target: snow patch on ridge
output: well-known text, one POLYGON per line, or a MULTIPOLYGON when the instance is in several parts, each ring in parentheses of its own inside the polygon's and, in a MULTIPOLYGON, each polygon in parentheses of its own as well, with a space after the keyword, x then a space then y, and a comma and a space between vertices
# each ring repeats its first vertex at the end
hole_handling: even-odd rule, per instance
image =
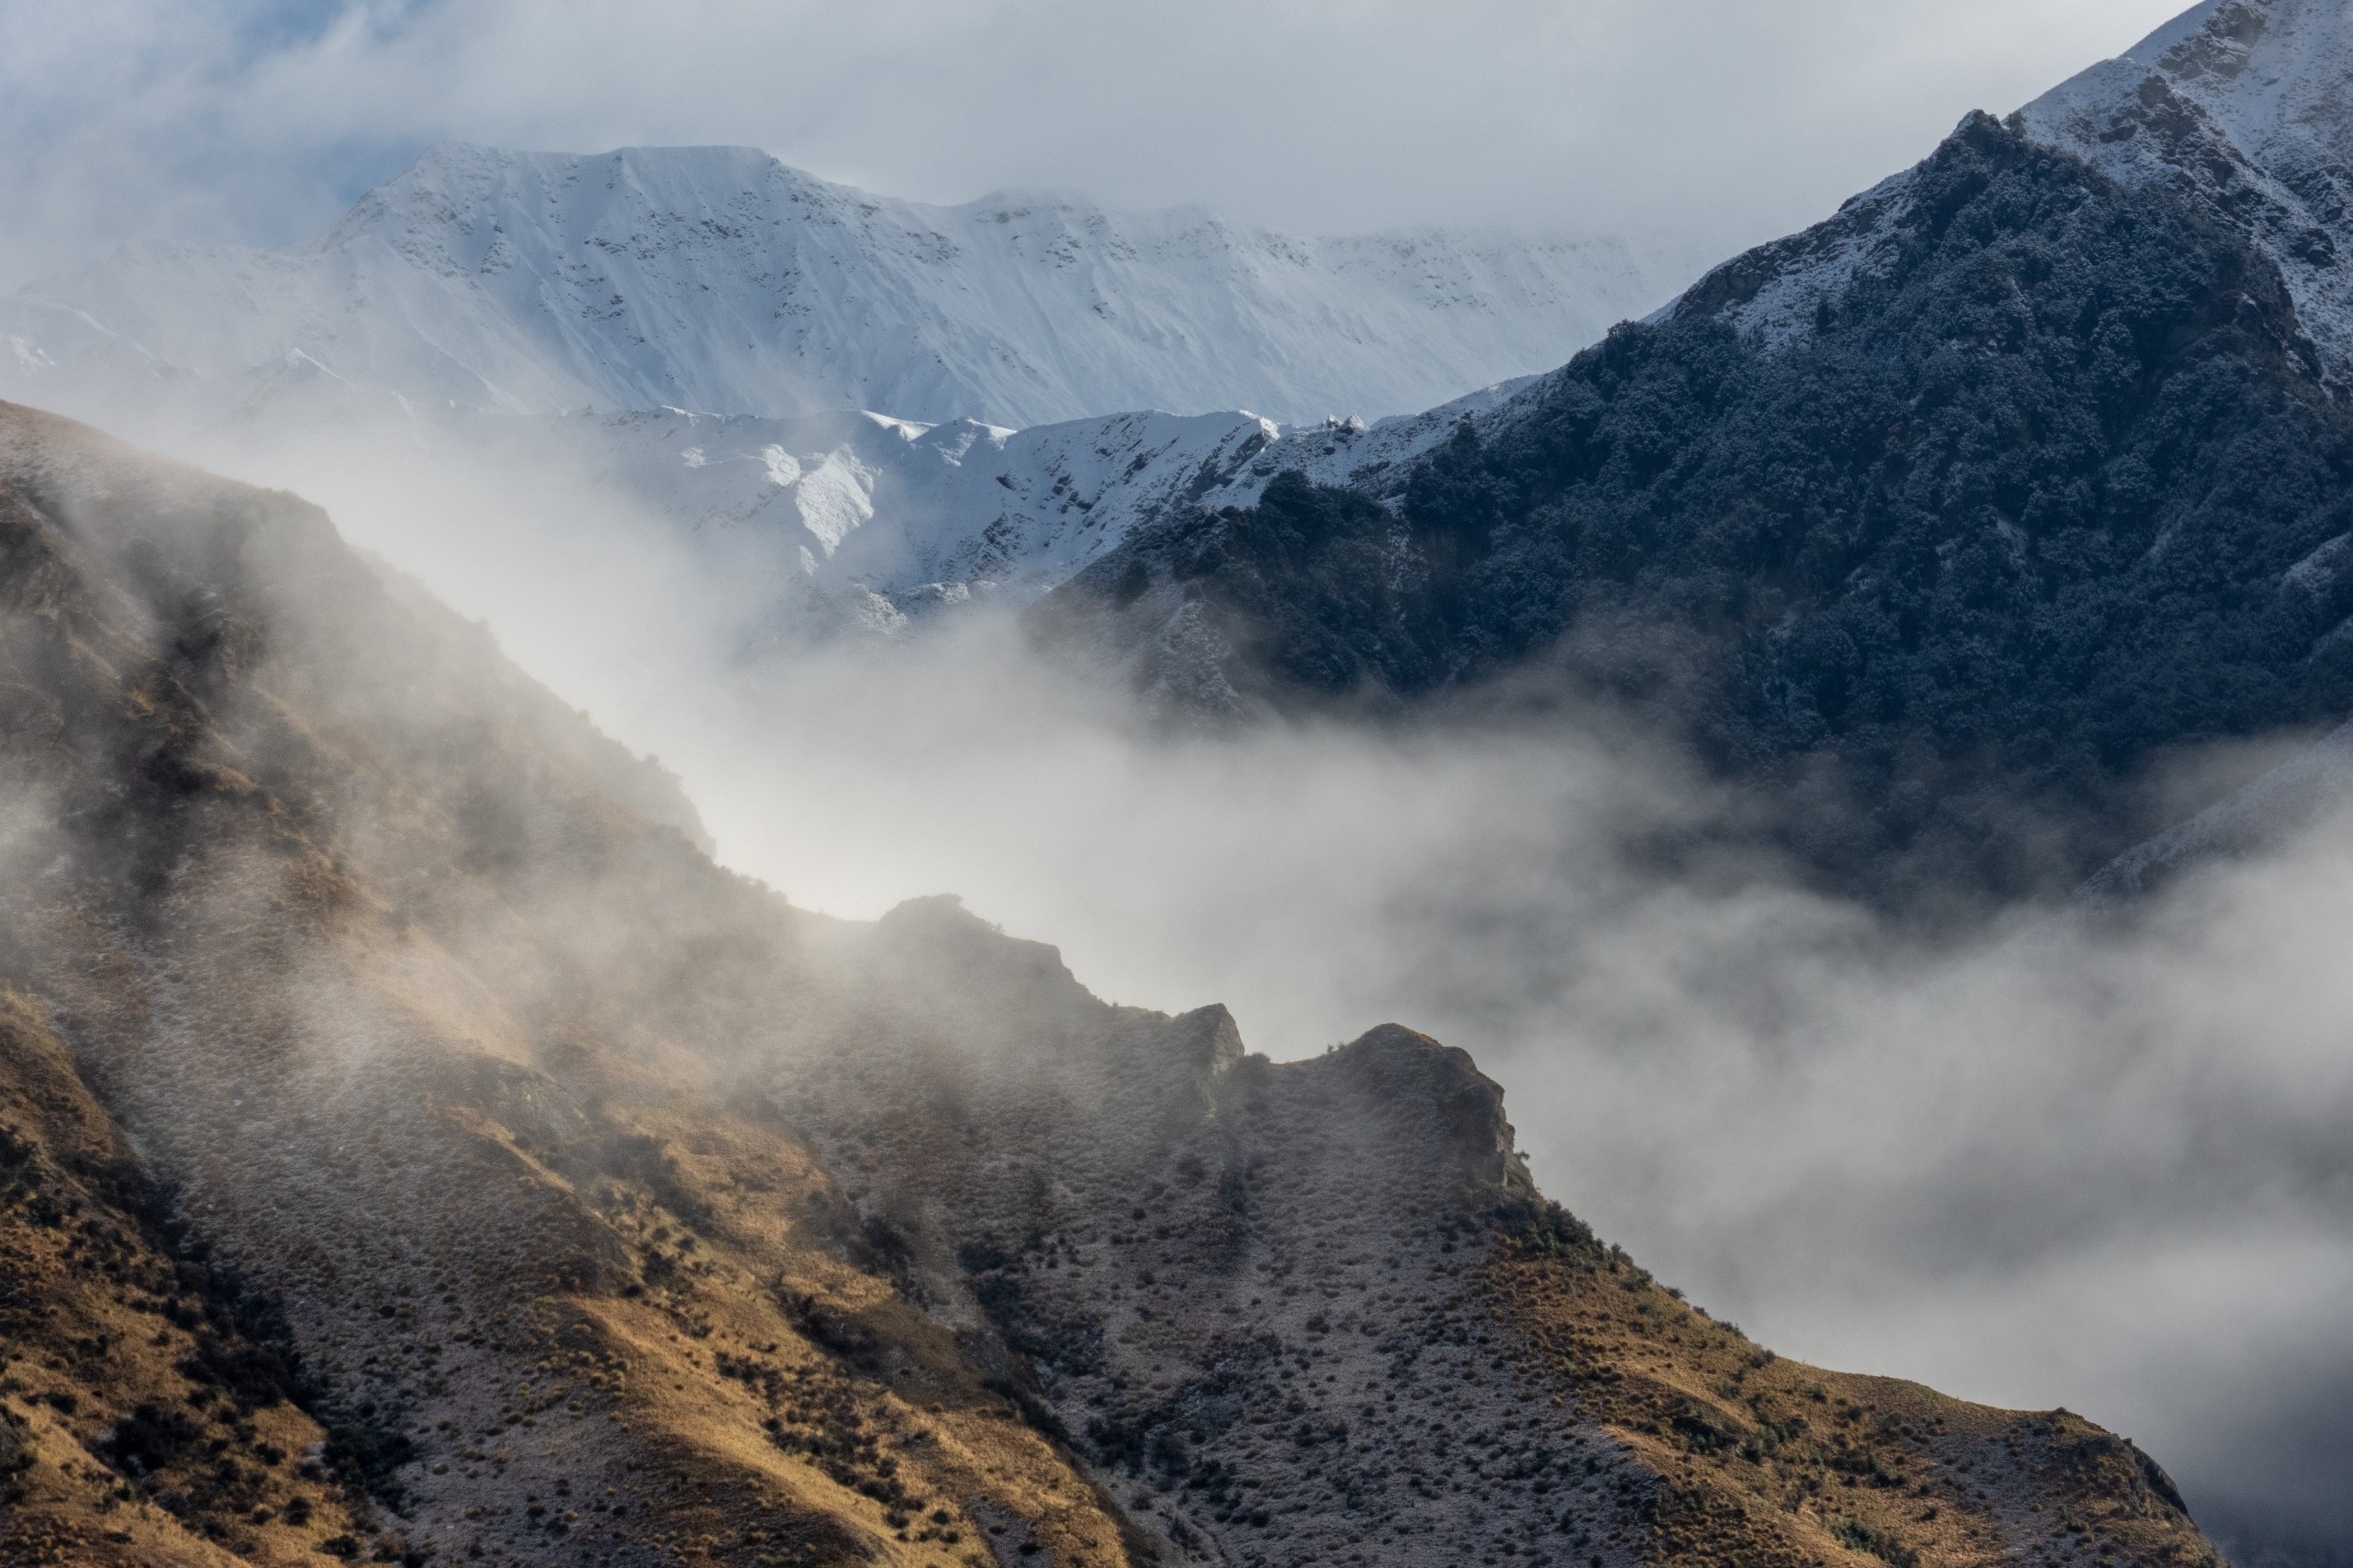
POLYGON ((933 616, 985 605, 1018 609, 1047 593, 1138 529, 1178 509, 1252 505, 1272 477, 1289 468, 1391 500, 1417 457, 1450 436, 1464 416, 1485 416, 1528 383, 1505 383, 1420 415, 1375 423, 1338 417, 1290 430, 1248 411, 1187 416, 1141 412, 1012 430, 962 419, 932 426, 852 412, 779 420, 679 411, 519 418, 442 417, 430 437, 477 456, 590 477, 597 489, 628 500, 678 536, 702 541, 712 557, 765 583, 768 633, 820 635, 851 626, 894 634, 933 616))
POLYGON ((2160 185, 2197 204, 2247 237, 2279 267, 2329 382, 2341 390, 2353 385, 2353 10, 2341 0, 2206 0, 2150 35, 2131 50, 2074 77, 2021 110, 2031 135, 2076 154, 2127 185, 2160 185))

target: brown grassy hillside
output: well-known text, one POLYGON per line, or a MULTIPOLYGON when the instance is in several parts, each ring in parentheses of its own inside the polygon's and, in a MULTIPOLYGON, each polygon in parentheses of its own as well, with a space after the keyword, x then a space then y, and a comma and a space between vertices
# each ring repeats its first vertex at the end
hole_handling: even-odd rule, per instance
POLYGON ((918 900, 872 926, 821 921, 712 866, 674 788, 501 659, 486 636, 353 557, 314 508, 142 458, 64 421, 0 411, 0 1272, 8 1551, 67 1562, 1057 1565, 1721 1562, 2202 1561, 2206 1550, 2153 1466, 2074 1418, 1987 1413, 1904 1386, 1793 1368, 1689 1312, 1530 1190, 1495 1089, 1461 1053, 1392 1027, 1314 1061, 1279 1067, 1248 1054, 1221 1008, 1172 1017, 1101 1003, 1043 946, 1009 940, 948 900, 918 900))

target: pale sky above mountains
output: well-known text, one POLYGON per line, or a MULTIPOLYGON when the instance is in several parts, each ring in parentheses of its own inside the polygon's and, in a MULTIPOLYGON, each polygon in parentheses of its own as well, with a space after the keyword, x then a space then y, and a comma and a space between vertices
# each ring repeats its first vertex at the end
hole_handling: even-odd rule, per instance
POLYGON ((0 241, 0 287, 93 259, 124 239, 151 236, 280 245, 301 241, 438 138, 577 152, 638 143, 754 144, 822 175, 913 198, 953 203, 1008 185, 1070 188, 1125 205, 1204 201, 1232 216, 1291 230, 1330 233, 1436 222, 1660 237, 1717 255, 1801 226, 1923 153, 1969 108, 2010 109, 2095 59, 2116 54, 2180 7, 2179 0, 1483 0, 1442 6, 1397 0, 1197 0, 1179 5, 1049 0, 846 5, 780 0, 87 0, 71 6, 0 0, 0 196, 13 217, 0 241))

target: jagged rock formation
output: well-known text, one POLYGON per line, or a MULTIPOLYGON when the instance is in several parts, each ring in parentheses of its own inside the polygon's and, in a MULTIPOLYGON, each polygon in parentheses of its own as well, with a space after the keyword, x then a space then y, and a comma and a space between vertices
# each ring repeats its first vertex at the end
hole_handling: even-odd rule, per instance
POLYGON ((1479 418, 1387 483, 1397 498, 1279 479, 1254 508, 1189 512, 1138 531, 1031 612, 1045 631, 1181 701, 1232 711, 1327 700, 1429 697, 1499 677, 1629 699, 1681 726, 1713 764, 1790 803, 1789 846, 1839 885, 1884 894, 1920 885, 2056 892, 2158 826, 2137 814, 2136 772, 2163 749, 2340 718, 2353 701, 2345 476, 2353 470, 2353 419, 2328 393, 2290 289, 2259 247, 2158 185, 2131 189, 2020 129, 1976 115, 1919 167, 1853 201, 1831 222, 1719 267, 1655 322, 1629 327, 1479 418))
POLYGON ((0 1321, 11 1325, 0 1395, 8 1560, 82 1563, 380 1562, 1018 1564, 1732 1561, 1866 1564, 2023 1561, 2079 1541, 2115 1562, 2214 1561, 2154 1464, 2073 1416, 2008 1414, 1783 1362, 1689 1308, 1527 1187, 1495 1088, 1461 1053, 1389 1027, 1312 1063, 1250 1058, 1219 1008, 1172 1018, 1093 999, 1054 955, 934 900, 867 927, 817 919, 711 865, 669 783, 501 663, 481 635, 352 557, 312 508, 147 460, 58 419, 0 406, 0 1321))

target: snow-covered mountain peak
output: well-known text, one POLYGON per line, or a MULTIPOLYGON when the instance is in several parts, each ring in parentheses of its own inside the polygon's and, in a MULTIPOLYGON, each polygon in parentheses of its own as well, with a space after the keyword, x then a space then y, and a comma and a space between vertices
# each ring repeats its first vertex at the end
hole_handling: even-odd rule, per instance
MULTIPOLYGON (((2126 185, 2166 190, 2244 237, 2280 268, 2325 380, 2342 392, 2353 390, 2353 0, 2203 0, 2115 58, 2096 64, 2024 107, 2010 122, 2036 140, 2075 154, 2126 185)), ((1806 337, 1820 301, 1895 265, 1904 254, 1920 172, 1907 169, 1852 198, 1827 222, 1734 258, 1708 274, 1657 316, 1709 314, 1773 343, 1806 337)), ((1997 132, 1992 117, 1972 111, 1957 132, 1997 132)))
POLYGON ((2328 374, 2341 387, 2353 385, 2353 6, 2345 0, 2207 0, 2163 26, 2126 53, 2079 74, 2021 110, 2033 135, 2075 153, 2128 184, 2159 184, 2194 201, 2250 237, 2280 268, 2328 374))
POLYGON ((755 148, 733 146, 625 148, 596 155, 521 152, 464 142, 440 142, 429 147, 409 167, 370 193, 308 249, 320 254, 372 238, 438 232, 473 237, 518 228, 589 239, 594 233, 642 235, 671 224, 775 216, 778 204, 807 207, 804 217, 838 222, 853 214, 902 217, 917 210, 913 204, 887 202, 794 168, 755 148))
POLYGON ((1525 241, 1429 232, 1335 240, 1303 239, 1229 222, 1202 206, 1127 212, 1063 192, 1004 191, 954 207, 901 201, 827 181, 747 147, 627 148, 597 154, 525 153, 450 142, 434 146, 309 245, 286 252, 147 246, 26 293, 79 310, 161 363, 207 379, 238 378, 299 350, 349 382, 426 404, 513 414, 668 406, 777 417, 867 406, 927 423, 968 416, 1011 427, 1135 408, 1201 411, 1250 405, 1288 420, 1411 410, 1561 362, 1619 320, 1648 310, 1681 279, 1615 241, 1525 241))
POLYGON ((2353 9, 2342 0, 2208 0, 2177 17, 2113 60, 2102 62, 2056 88, 2024 110, 2031 123, 2058 126, 2078 116, 2115 135, 2114 145, 2138 140, 2147 121, 2116 117, 2127 95, 2147 110, 2194 108, 2196 115, 2228 133, 2242 151, 2253 153, 2300 144, 2306 152, 2341 162, 2353 151, 2353 9))

